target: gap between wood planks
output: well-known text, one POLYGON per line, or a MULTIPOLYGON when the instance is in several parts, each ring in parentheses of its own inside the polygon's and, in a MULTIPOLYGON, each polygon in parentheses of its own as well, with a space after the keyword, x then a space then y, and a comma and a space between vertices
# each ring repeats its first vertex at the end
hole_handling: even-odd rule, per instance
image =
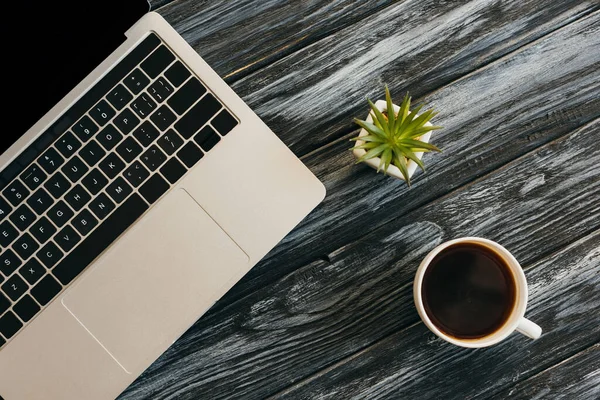
MULTIPOLYGON (((332 363, 287 387, 267 396, 267 400, 273 400, 281 396, 292 392, 352 361, 380 346, 384 345, 394 337, 405 331, 409 330, 423 323, 419 318, 413 322, 400 329, 394 331, 374 342, 339 360, 332 363)), ((581 348, 575 348, 551 366, 535 369, 529 374, 520 375, 518 379, 513 381, 509 386, 499 389, 493 393, 485 394, 483 398, 491 398, 504 392, 509 388, 534 378, 575 358, 589 350, 591 348, 598 345, 600 341, 596 341, 591 344, 581 348)), ((528 264, 528 266, 523 268, 526 272, 531 269, 537 267, 546 260, 550 260, 564 252, 575 243, 579 242, 598 234, 600 229, 595 229, 577 237, 572 241, 544 255, 532 259, 528 264)), ((570 133, 574 136, 579 131, 585 129, 584 126, 570 133)), ((599 118, 594 121, 600 121, 599 118)), ((551 145, 551 142, 546 145, 551 145)))

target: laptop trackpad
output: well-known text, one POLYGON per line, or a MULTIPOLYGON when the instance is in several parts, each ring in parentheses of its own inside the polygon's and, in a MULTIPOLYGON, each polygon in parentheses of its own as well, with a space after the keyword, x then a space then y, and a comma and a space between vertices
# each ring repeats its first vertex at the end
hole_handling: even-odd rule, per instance
POLYGON ((238 278, 247 267, 249 258, 185 190, 181 189, 173 192, 166 197, 95 263, 91 272, 80 282, 70 289, 62 300, 63 304, 128 373, 139 373, 171 345, 184 330, 188 328, 230 287, 225 285, 233 278, 238 278))

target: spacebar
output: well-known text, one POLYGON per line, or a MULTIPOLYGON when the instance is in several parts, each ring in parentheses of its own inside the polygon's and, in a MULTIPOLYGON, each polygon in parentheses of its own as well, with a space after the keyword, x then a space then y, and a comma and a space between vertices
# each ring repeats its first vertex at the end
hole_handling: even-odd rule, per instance
POLYGON ((82 242, 53 269, 52 274, 64 285, 68 284, 76 277, 107 248, 111 245, 113 241, 117 238, 146 211, 149 207, 145 201, 136 193, 129 198, 82 242))

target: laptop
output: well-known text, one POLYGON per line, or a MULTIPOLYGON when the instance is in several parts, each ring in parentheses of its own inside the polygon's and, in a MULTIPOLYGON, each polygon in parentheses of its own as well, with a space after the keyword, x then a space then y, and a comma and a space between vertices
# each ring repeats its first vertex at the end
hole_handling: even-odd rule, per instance
POLYGON ((3 60, 4 92, 0 157, 0 396, 7 400, 62 399, 114 399, 259 261, 325 197, 324 186, 160 15, 151 11, 144 0, 106 0, 97 5, 86 2, 9 2, 6 14, 23 18, 3 37, 8 38, 3 60))

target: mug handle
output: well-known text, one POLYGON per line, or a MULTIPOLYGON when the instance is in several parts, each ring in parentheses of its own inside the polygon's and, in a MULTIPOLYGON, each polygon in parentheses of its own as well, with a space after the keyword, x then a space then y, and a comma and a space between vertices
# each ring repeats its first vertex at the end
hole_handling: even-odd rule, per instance
POLYGON ((520 333, 532 339, 537 339, 542 335, 542 331, 541 327, 529 320, 523 317, 520 320, 516 329, 520 333))

